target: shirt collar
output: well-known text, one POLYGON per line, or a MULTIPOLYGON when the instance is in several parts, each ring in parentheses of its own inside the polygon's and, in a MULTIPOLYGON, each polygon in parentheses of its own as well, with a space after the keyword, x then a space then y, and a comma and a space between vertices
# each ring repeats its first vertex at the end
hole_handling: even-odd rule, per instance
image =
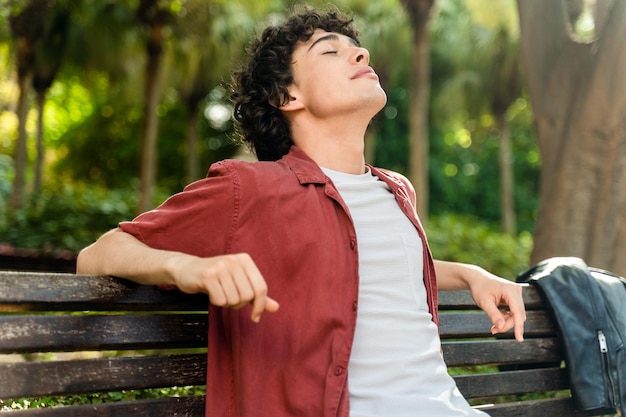
POLYGON ((326 176, 316 162, 311 159, 307 154, 296 146, 292 146, 289 151, 281 160, 282 162, 286 163, 302 185, 311 183, 320 184, 324 184, 326 181, 326 176))

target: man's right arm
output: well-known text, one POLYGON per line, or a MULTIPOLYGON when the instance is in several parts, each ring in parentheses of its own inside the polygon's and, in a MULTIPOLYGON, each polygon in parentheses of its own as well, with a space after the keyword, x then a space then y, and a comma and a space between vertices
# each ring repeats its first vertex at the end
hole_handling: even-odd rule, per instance
POLYGON ((151 248, 131 235, 118 228, 105 233, 97 241, 80 252, 77 261, 77 274, 110 275, 128 279, 144 285, 174 285, 186 293, 205 293, 209 295, 210 302, 217 306, 239 308, 252 303, 252 321, 258 321, 263 312, 275 312, 278 308, 278 303, 267 295, 267 286, 263 277, 250 256, 246 254, 233 254, 206 258, 202 258, 178 252, 151 248))

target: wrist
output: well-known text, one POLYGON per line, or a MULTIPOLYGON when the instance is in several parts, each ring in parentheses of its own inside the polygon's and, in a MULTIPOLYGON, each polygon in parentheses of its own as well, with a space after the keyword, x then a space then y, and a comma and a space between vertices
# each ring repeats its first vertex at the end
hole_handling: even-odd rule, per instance
POLYGON ((180 275, 180 271, 184 271, 185 266, 188 262, 189 255, 183 254, 184 253, 170 252, 166 257, 163 264, 163 268, 164 272, 162 284, 171 285, 178 285, 178 278, 180 275))

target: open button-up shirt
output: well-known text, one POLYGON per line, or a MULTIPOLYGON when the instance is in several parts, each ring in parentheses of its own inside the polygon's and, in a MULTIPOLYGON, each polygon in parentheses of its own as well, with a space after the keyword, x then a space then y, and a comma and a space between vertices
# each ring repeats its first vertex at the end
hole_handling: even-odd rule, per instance
MULTIPOLYGON (((289 153, 276 162, 247 162, 228 160, 211 165, 207 178, 191 184, 157 208, 141 215, 131 222, 122 222, 120 227, 151 247, 182 252, 202 257, 245 252, 252 257, 267 282, 270 296, 281 304, 278 313, 264 314, 259 324, 251 322, 249 308, 238 310, 210 306, 206 415, 213 417, 321 417, 349 417, 347 373, 358 308, 358 243, 349 212, 332 182, 306 154, 295 146, 289 153)), ((423 243, 424 269, 423 274, 430 312, 437 324, 436 281, 432 259, 423 230, 415 212, 415 193, 407 179, 396 173, 371 167, 372 173, 388 184, 402 210, 414 225, 423 243)))

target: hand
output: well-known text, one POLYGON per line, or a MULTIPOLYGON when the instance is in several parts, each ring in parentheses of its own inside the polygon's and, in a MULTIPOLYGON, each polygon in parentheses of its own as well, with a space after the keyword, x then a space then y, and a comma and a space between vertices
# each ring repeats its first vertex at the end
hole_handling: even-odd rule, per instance
POLYGON ((479 307, 483 309, 493 323, 491 331, 494 334, 505 332, 513 328, 516 340, 523 342, 524 324, 526 317, 525 308, 522 297, 522 286, 514 283, 505 279, 490 274, 483 279, 474 281, 470 288, 472 296, 479 307), (499 307, 503 305, 508 306, 508 310, 503 310, 499 307))
POLYGON ((208 294, 210 303, 217 306, 239 309, 248 304, 252 304, 251 320, 258 323, 263 312, 274 312, 278 310, 279 304, 267 295, 268 289, 265 281, 256 265, 248 254, 234 254, 208 258, 200 258, 187 255, 176 258, 173 263, 172 273, 177 287, 185 293, 197 293, 202 292, 208 294))

